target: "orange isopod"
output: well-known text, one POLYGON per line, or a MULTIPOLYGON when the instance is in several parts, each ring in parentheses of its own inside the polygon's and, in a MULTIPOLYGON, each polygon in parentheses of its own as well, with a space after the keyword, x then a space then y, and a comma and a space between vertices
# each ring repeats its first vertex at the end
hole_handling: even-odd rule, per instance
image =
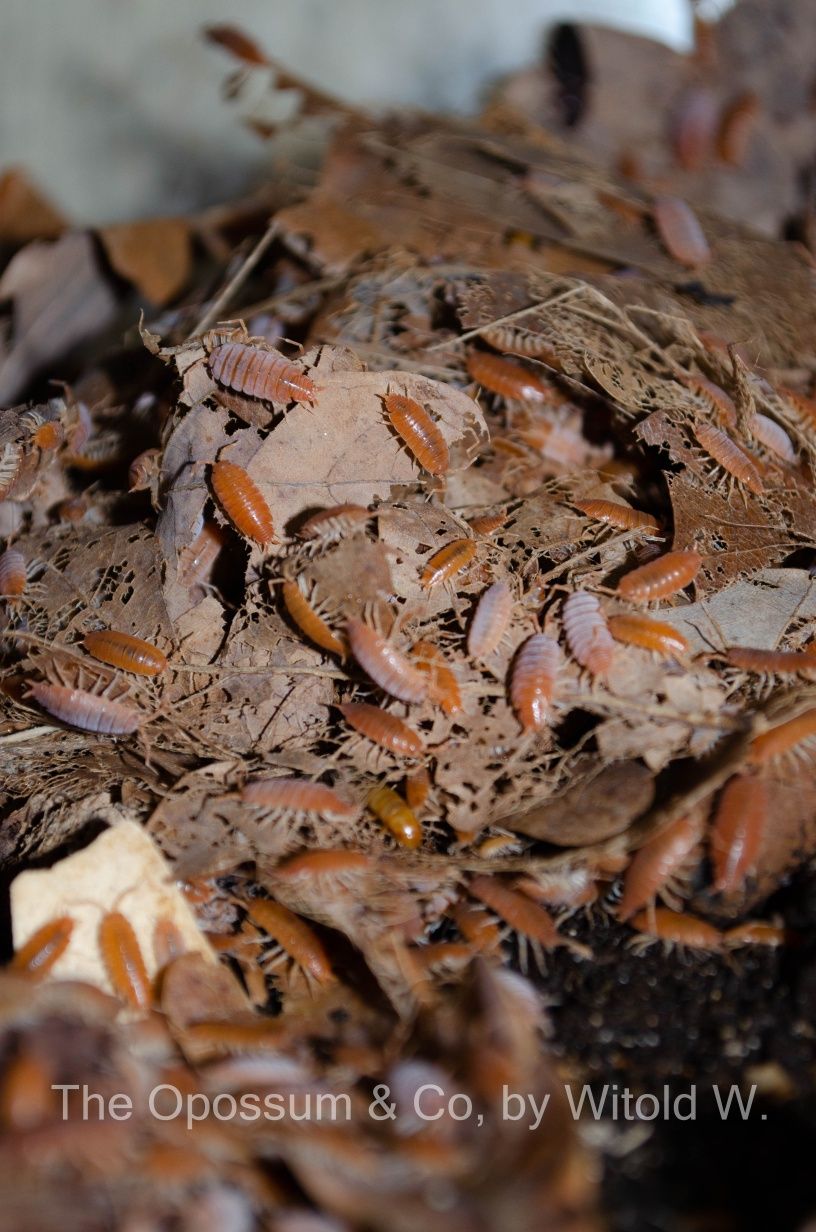
POLYGON ((738 481, 742 483, 754 494, 762 494, 764 488, 760 472, 751 456, 731 439, 724 431, 709 424, 695 424, 692 430, 698 442, 722 469, 738 481))
POLYGON ((714 889, 719 892, 732 892, 741 888, 746 878, 755 868, 769 816, 769 797, 767 787, 763 780, 753 775, 734 775, 725 786, 715 813, 710 840, 714 877, 714 889))
POLYGON ((338 705, 338 709, 346 721, 357 731, 381 747, 399 756, 412 757, 420 757, 425 748, 421 736, 398 717, 375 706, 367 703, 350 702, 338 705))
POLYGON ((205 521, 193 542, 179 554, 179 579, 187 588, 204 585, 210 578, 214 564, 227 539, 227 532, 213 521, 205 521))
POLYGON ((686 638, 671 625, 645 616, 630 614, 614 614, 607 619, 610 632, 615 640, 649 650, 668 658, 678 658, 690 652, 690 646, 686 638))
POLYGON ((574 502, 575 507, 591 519, 603 522, 622 530, 643 531, 658 533, 660 528, 658 522, 648 514, 617 502, 603 499, 590 499, 574 502))
POLYGON ((312 928, 296 914, 284 906, 270 899, 254 899, 244 904, 250 920, 276 941, 295 963, 320 983, 332 982, 335 978, 328 956, 322 943, 312 928))
POLYGON ((150 489, 158 479, 161 460, 161 451, 156 448, 150 448, 137 455, 130 464, 128 472, 128 485, 131 492, 150 489))
POLYGON ((428 696, 428 682, 426 676, 417 668, 411 665, 404 656, 389 641, 370 626, 360 620, 352 618, 347 622, 346 630, 353 655, 362 668, 380 688, 400 700, 407 702, 421 702, 428 696))
POLYGON ((784 386, 779 386, 779 392, 790 404, 794 410, 810 429, 816 428, 816 400, 784 386))
POLYGON ((55 421, 41 423, 32 434, 32 441, 37 448, 44 452, 55 450, 63 443, 64 435, 61 425, 55 421))
POLYGON ((354 805, 344 800, 331 788, 325 785, 295 778, 281 778, 254 779, 243 786, 240 793, 242 801, 250 806, 296 813, 315 814, 327 817, 333 816, 348 820, 356 816, 357 810, 354 805))
POLYGON ((557 643, 547 635, 539 633, 533 635, 524 642, 517 653, 511 670, 510 685, 510 701, 524 731, 537 731, 546 724, 554 692, 560 657, 560 652, 557 643))
POLYGON ((759 98, 752 90, 740 95, 725 107, 721 120, 717 140, 718 155, 722 161, 732 166, 741 166, 745 160, 760 108, 759 98))
POLYGON ((13 548, 7 548, 0 556, 0 598, 15 600, 23 596, 25 590, 27 578, 27 563, 22 553, 13 548))
POLYGON ((547 382, 522 364, 484 351, 471 351, 467 359, 467 370, 470 377, 488 390, 501 396, 506 399, 539 403, 546 403, 560 400, 547 382))
POLYGON ((479 906, 459 900, 454 906, 451 913, 457 928, 465 940, 479 952, 494 952, 501 946, 501 931, 495 920, 479 906))
POLYGON ((474 536, 488 536, 492 534, 506 523, 508 514, 504 508, 496 512, 479 515, 470 519, 468 525, 474 536))
POLYGON ((758 945, 772 947, 778 947, 786 944, 788 938, 786 928, 766 921, 756 920, 745 922, 726 931, 724 935, 725 945, 729 948, 736 948, 746 945, 758 945))
POLYGON ((753 764, 763 764, 787 753, 811 740, 816 734, 816 708, 812 708, 797 716, 778 725, 754 738, 750 744, 749 759, 753 764))
POLYGON ((712 254, 699 220, 685 201, 675 197, 659 197, 654 201, 653 215, 658 234, 669 255, 680 264, 694 268, 702 266, 711 260, 712 254))
POLYGON ((98 630, 85 635, 83 643, 90 654, 98 660, 132 673, 148 676, 154 676, 166 670, 169 662, 163 652, 149 642, 127 633, 114 630, 98 630))
POLYGON ((428 692, 432 701, 440 706, 445 714, 452 715, 462 710, 461 690, 454 670, 446 661, 442 653, 434 644, 427 640, 420 640, 414 644, 410 652, 412 658, 416 659, 418 669, 428 677, 428 692))
POLYGON ((370 870, 371 858, 366 853, 345 849, 306 850, 291 857, 275 867, 274 872, 275 877, 292 878, 299 877, 316 878, 330 876, 342 876, 349 873, 357 873, 370 870))
POLYGON ((503 582, 495 582, 481 595, 471 621, 467 642, 468 652, 473 658, 481 659, 492 653, 499 645, 507 629, 513 610, 513 596, 509 587, 503 582))
POLYGON ((276 539, 272 516, 268 504, 255 483, 243 468, 229 461, 218 461, 212 465, 211 480, 214 494, 224 513, 243 536, 265 547, 276 539))
POLYGON ((414 399, 405 395, 388 393, 384 398, 385 409, 392 426, 422 468, 435 477, 443 475, 448 471, 450 463, 448 446, 440 429, 425 409, 414 399))
POLYGON ((344 646, 326 622, 311 605, 296 581, 287 578, 282 585, 282 594, 284 605, 292 620, 309 640, 328 652, 344 657, 344 646))
POLYGON ((126 704, 76 688, 42 682, 35 682, 29 686, 29 692, 48 713, 68 725, 94 733, 117 736, 133 734, 145 723, 146 717, 143 713, 126 704))
POLYGON ((10 969, 38 978, 48 973, 68 947, 74 928, 74 922, 70 916, 60 916, 51 920, 36 930, 20 949, 16 950, 10 963, 10 969))
POLYGON ((312 380, 298 367, 278 352, 257 347, 250 344, 235 341, 222 343, 211 351, 208 362, 211 374, 220 385, 255 398, 278 403, 298 402, 312 404, 317 400, 317 390, 312 380))
POLYGON ((420 823, 403 798, 387 785, 380 785, 370 792, 367 800, 368 806, 377 818, 400 845, 410 849, 418 848, 422 840, 422 831, 420 823))
POLYGON ((736 407, 731 397, 717 384, 699 373, 678 374, 684 385, 700 396, 722 424, 731 429, 736 429, 738 421, 736 407))
POLYGON ((630 927, 646 935, 641 940, 649 944, 654 941, 662 941, 685 948, 717 951, 722 948, 724 939, 722 932, 710 924, 693 916, 663 908, 653 910, 644 910, 629 920, 630 927))
POLYGON ((567 642, 576 660, 594 676, 603 676, 610 670, 614 655, 614 644, 597 597, 586 591, 577 590, 566 598, 563 610, 563 622, 567 642))
POLYGON ((141 950, 133 927, 122 913, 115 911, 106 914, 101 921, 98 935, 100 951, 107 975, 116 995, 133 1009, 145 1011, 149 1008, 151 999, 150 984, 141 950))
POLYGON ((683 816, 647 841, 634 855, 625 873, 623 894, 617 909, 618 920, 626 921, 639 910, 652 902, 670 879, 682 869, 701 838, 702 827, 699 818, 692 816, 683 816))
POLYGON ((702 564, 702 557, 695 550, 671 552, 632 570, 620 579, 617 589, 622 598, 635 602, 650 602, 672 596, 690 584, 696 576, 702 564))
POLYGON ((476 542, 468 537, 451 541, 432 554, 421 573, 420 584, 424 589, 429 589, 436 585, 446 582, 472 562, 476 553, 476 542))
POLYGON ((431 780, 427 768, 420 767, 405 778, 405 797, 409 807, 414 811, 422 808, 427 802, 431 789, 431 780))
POLYGON ((495 877, 477 874, 468 884, 468 892, 498 915, 511 929, 538 948, 550 949, 563 944, 585 954, 584 948, 558 932, 555 923, 545 908, 525 895, 505 884, 495 877))
POLYGON ((319 511, 307 518, 301 525, 297 532, 299 539, 316 540, 325 544, 332 543, 363 528, 371 516, 367 508, 354 504, 340 504, 319 511))
POLYGON ((779 651, 758 648, 734 647, 726 650, 726 660, 730 666, 748 672, 775 674, 782 674, 810 673, 816 671, 816 658, 809 652, 779 651))
MULTIPOLYGON (((553 349, 551 340, 543 334, 519 325, 509 323, 502 325, 493 325, 481 331, 481 337, 491 346, 498 350, 541 360, 550 368, 560 371, 562 367, 561 361, 553 349)), ((557 400, 560 395, 554 387, 550 392, 557 400)), ((484 351, 471 353, 485 355, 484 351)))

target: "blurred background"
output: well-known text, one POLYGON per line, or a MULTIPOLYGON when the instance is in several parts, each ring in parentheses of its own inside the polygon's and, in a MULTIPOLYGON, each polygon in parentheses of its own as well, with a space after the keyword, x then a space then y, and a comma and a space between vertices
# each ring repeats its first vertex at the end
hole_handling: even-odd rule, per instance
MULTIPOLYGON (((692 46, 691 0, 514 0, 511 13, 505 0, 236 0, 138 0, 4 0, 2 72, 0 76, 0 165, 22 164, 67 216, 81 224, 178 212, 221 201, 252 186, 269 164, 270 153, 236 118, 223 96, 224 55, 200 36, 203 25, 230 20, 258 40, 278 62, 345 100, 372 105, 414 105, 433 110, 470 113, 478 107, 490 82, 541 60, 554 22, 592 22, 650 38, 683 53, 692 46)), ((728 9, 727 0, 697 6, 709 16, 728 9)))

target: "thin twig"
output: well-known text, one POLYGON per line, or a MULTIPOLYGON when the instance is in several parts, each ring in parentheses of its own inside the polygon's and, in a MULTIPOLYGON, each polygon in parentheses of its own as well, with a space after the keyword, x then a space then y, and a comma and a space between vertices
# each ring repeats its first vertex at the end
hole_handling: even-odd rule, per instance
POLYGON ((203 333, 215 321, 221 316, 224 310, 255 268, 271 244, 277 233, 277 223, 273 218, 267 229, 230 280, 223 288, 188 336, 187 340, 203 333))

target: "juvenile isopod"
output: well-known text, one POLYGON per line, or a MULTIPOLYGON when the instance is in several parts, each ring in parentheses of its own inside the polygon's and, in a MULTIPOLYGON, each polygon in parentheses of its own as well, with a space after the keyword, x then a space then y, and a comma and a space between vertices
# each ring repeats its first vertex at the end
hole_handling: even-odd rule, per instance
POLYGON ((311 878, 336 877, 369 871, 371 864, 371 858, 363 852, 344 849, 305 850, 276 866, 274 876, 289 879, 298 877, 311 878))
POLYGON ((353 819, 357 813, 355 806, 341 798, 334 789, 322 784, 294 778, 281 778, 254 779, 244 785, 240 793, 243 803, 251 806, 294 813, 314 814, 326 817, 336 817, 344 819, 353 819))
POLYGON ((680 264, 694 268, 702 266, 710 261, 712 254, 699 220, 689 206, 681 198, 671 197, 661 197, 654 200, 653 215, 658 234, 669 255, 680 264))
POLYGON ((194 541, 179 554, 179 578, 183 585, 191 588, 205 584, 210 578, 214 564, 227 539, 229 533, 212 521, 205 521, 194 541))
POLYGON ((476 553, 476 542, 469 538, 461 538, 449 542, 432 554, 421 573, 420 584, 424 590, 448 581, 472 562, 476 553))
POLYGON ((493 652, 499 645, 507 629, 513 610, 513 594, 504 582, 495 582, 481 595, 470 625, 467 642, 468 652, 474 659, 483 659, 493 652))
POLYGON ((702 447, 726 473, 757 495, 763 494, 764 488, 761 475, 754 460, 722 430, 710 424, 694 424, 692 430, 697 440, 702 447))
POLYGON ((690 646, 686 638, 671 625, 645 616, 623 613, 613 615, 608 618, 608 627, 614 639, 623 643, 637 646, 652 651, 664 658, 679 658, 690 653, 690 646))
POLYGON ((683 383, 700 397, 723 425, 732 430, 737 427, 738 420, 736 408, 732 398, 716 383, 698 373, 679 374, 683 383))
POLYGON ((29 692, 43 709, 56 718, 70 726, 94 733, 117 736, 132 734, 145 724, 146 715, 125 703, 79 689, 43 682, 34 682, 29 687, 29 692))
POLYGON ((379 746, 399 756, 410 757, 420 757, 424 749, 424 743, 420 735, 395 715, 367 703, 350 702, 338 705, 338 709, 350 726, 379 746))
POLYGON ((297 532, 298 538, 317 541, 327 545, 362 529, 370 519, 371 515, 366 507, 353 504, 340 504, 318 511, 306 519, 300 526, 297 532))
POLYGON ((756 413, 750 423, 751 435, 761 444, 784 461, 791 464, 796 462, 796 451, 790 438, 782 426, 764 414, 756 413))
POLYGON ((468 892, 498 915, 521 939, 531 943, 538 957, 541 949, 550 949, 563 944, 586 956, 586 950, 558 932, 554 921, 547 911, 538 903, 492 876, 477 875, 468 883, 468 892))
POLYGON ((255 899, 245 904, 250 920, 276 941, 295 963, 318 983, 327 983, 333 981, 335 977, 324 946, 312 928, 297 915, 284 906, 270 899, 255 899))
POLYGON ((106 972, 116 995, 132 1009, 144 1011, 149 1008, 151 999, 150 984, 143 956, 133 927, 122 913, 115 911, 104 915, 99 927, 99 947, 106 972))
POLYGON ((86 634, 83 640, 84 646, 95 659, 131 673, 147 676, 154 676, 167 670, 168 661, 163 652, 149 642, 127 633, 115 630, 100 630, 86 634))
POLYGON ((487 513, 471 518, 468 523, 470 530, 474 536, 488 536, 492 534, 506 523, 508 514, 504 508, 494 513, 487 513))
POLYGON ((445 714, 450 715, 457 713, 462 709, 462 701, 461 690, 454 670, 447 662, 441 651, 429 640, 419 640, 410 650, 411 658, 416 660, 417 668, 428 677, 428 693, 431 700, 440 706, 445 714))
POLYGON ((576 660, 594 676, 604 676, 610 669, 614 655, 614 643, 597 597, 586 591, 577 590, 566 599, 563 610, 563 622, 567 642, 576 660))
POLYGON ((20 949, 16 950, 10 964, 10 969, 38 978, 48 973, 68 947, 74 928, 74 920, 69 916, 59 916, 47 922, 33 933, 20 949))
POLYGON ((422 468, 435 477, 443 475, 448 471, 450 463, 448 446, 440 429, 423 406, 414 399, 405 395, 388 393, 383 399, 386 413, 393 428, 422 468))
POLYGON ((431 789, 431 780, 427 768, 423 766, 414 771, 405 778, 404 788, 406 801, 412 812, 423 808, 429 797, 431 789))
POLYGON ((342 658, 345 654, 344 647, 341 641, 332 631, 330 627, 310 603, 295 580, 287 579, 282 583, 282 594, 284 605, 292 620, 306 637, 327 652, 336 654, 342 658))
POLYGON ((428 679, 418 668, 411 665, 403 654, 384 637, 371 627, 360 620, 352 618, 347 622, 346 631, 354 658, 375 683, 386 692, 398 699, 407 702, 422 702, 428 695, 428 679))
POLYGON ((626 921, 640 909, 652 903, 673 876, 681 872, 700 840, 702 828, 699 818, 684 815, 647 841, 634 855, 625 873, 623 894, 617 908, 618 920, 626 921))
MULTIPOLYGON (((561 371, 562 364, 549 339, 541 333, 513 324, 494 325, 482 330, 481 335, 486 342, 497 350, 540 360, 556 371, 561 371)), ((558 398, 558 391, 553 388, 551 392, 554 397, 558 398)), ((485 352, 473 352, 471 357, 476 354, 484 356, 485 352)))
POLYGON ((702 564, 702 557, 695 550, 671 552, 632 570, 620 579, 617 589, 620 596, 628 601, 645 603, 670 597, 682 590, 694 580, 702 564))
POLYGON ((769 797, 767 787, 763 780, 753 775, 736 775, 729 780, 722 793, 714 817, 710 840, 714 877, 714 890, 729 893, 740 889, 749 875, 754 871, 769 818, 769 797))
POLYGON ((25 591, 27 576, 27 563, 22 553, 13 548, 7 548, 0 556, 0 598, 15 600, 21 598, 25 591))
POLYGON ((633 948, 642 948, 656 941, 662 941, 668 946, 676 945, 682 948, 697 949, 716 952, 722 949, 724 940, 722 932, 710 924, 696 917, 664 908, 658 908, 654 910, 643 910, 629 921, 630 927, 645 935, 633 944, 633 948))
POLYGON ((650 533, 658 533, 660 528, 658 522, 650 515, 620 503, 602 499, 589 499, 572 503, 590 519, 603 522, 622 530, 643 531, 650 533))
POLYGON ((809 743, 816 734, 816 708, 812 708, 797 716, 755 737, 750 744, 749 759, 753 764, 764 764, 795 750, 800 746, 809 747, 809 743))
POLYGON ((506 399, 538 403, 547 403, 555 400, 551 386, 535 373, 520 363, 483 351, 471 351, 467 359, 467 370, 470 377, 488 390, 501 396, 506 399))
POLYGON ((265 499, 255 483, 243 468, 229 461, 219 461, 213 464, 211 471, 211 481, 215 497, 227 517, 242 535, 262 546, 266 546, 276 539, 271 511, 265 499))
POLYGON ((546 724, 554 693, 560 658, 560 653, 557 643, 547 635, 539 633, 533 635, 524 642, 517 653, 511 670, 510 683, 510 701, 524 731, 538 731, 546 724))
POLYGON ((727 650, 725 656, 729 666, 748 672, 772 675, 777 674, 782 675, 802 673, 807 675, 816 671, 816 657, 806 651, 777 651, 759 648, 741 647, 734 647, 727 650))
POLYGON ((216 346, 209 355, 208 363, 213 378, 222 386, 258 399, 285 404, 292 401, 313 404, 318 396, 315 384, 301 369, 278 352, 235 341, 216 346))
POLYGON ((372 790, 368 797, 368 806, 385 828, 401 846, 411 849, 417 848, 422 840, 422 830, 418 819, 402 797, 387 785, 380 785, 372 790))

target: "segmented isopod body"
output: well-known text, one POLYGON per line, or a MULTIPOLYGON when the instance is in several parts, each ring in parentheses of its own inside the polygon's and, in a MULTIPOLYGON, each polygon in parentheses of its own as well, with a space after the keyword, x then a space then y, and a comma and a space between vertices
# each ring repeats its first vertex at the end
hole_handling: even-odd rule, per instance
POLYGON ((184 1027, 183 1038, 186 1049, 192 1047, 210 1052, 255 1052, 269 1048, 279 1053, 288 1035, 288 1028, 281 1023, 268 1019, 252 1022, 205 1021, 190 1023, 184 1027))
POLYGON ((247 805, 296 813, 316 814, 322 816, 350 819, 356 816, 357 810, 354 805, 342 799, 335 790, 325 785, 294 778, 260 778, 246 783, 241 790, 241 799, 247 805))
POLYGON ((504 525, 507 520, 507 511, 503 509, 493 513, 489 513, 477 516, 469 520, 468 524, 474 536, 487 536, 492 534, 497 530, 504 525))
POLYGON ((0 598, 15 599, 22 597, 25 591, 27 576, 27 566, 25 558, 17 549, 7 548, 0 556, 0 598))
POLYGON ((724 431, 709 424, 695 424, 692 430, 698 442, 723 470, 743 484, 754 494, 762 494, 764 488, 759 470, 751 456, 732 440, 724 431))
POLYGON ((458 930, 467 942, 480 952, 490 952, 498 950, 501 944, 501 931, 495 920, 479 906, 461 900, 454 905, 451 913, 458 930))
POLYGON ((388 831, 400 845, 410 849, 418 848, 422 840, 422 831, 420 823, 405 801, 392 789, 386 785, 380 785, 370 792, 367 802, 370 809, 388 831))
POLYGON ((36 1056, 24 1045, 11 1060, 6 1062, 0 1094, 0 1123, 5 1131, 29 1131, 44 1127, 54 1116, 55 1073, 53 1067, 43 1058, 36 1056))
POLYGON ((740 95, 726 107, 722 116, 717 141, 717 147, 720 160, 732 166, 740 166, 744 162, 760 108, 759 100, 756 94, 750 91, 740 95))
POLYGON ((343 876, 347 874, 368 871, 371 866, 371 858, 363 852, 342 849, 306 851, 293 856, 277 866, 274 871, 275 877, 289 878, 302 877, 311 878, 343 876))
POLYGON ((404 787, 406 801, 413 812, 424 807, 431 792, 431 780, 427 768, 421 767, 406 777, 404 787))
POLYGON ((794 410, 811 430, 816 429, 816 400, 784 386, 779 386, 779 392, 791 405, 794 410))
POLYGON ((224 513, 243 536, 265 547, 276 539, 271 511, 265 499, 255 483, 243 468, 229 461, 218 461, 212 465, 211 482, 215 496, 224 513))
POLYGON ((617 908, 618 919, 626 921, 639 910, 652 902, 669 880, 683 868, 700 839, 702 828, 699 818, 692 816, 686 816, 678 819, 648 841, 634 855, 625 875, 623 894, 617 908))
POLYGON ((674 197, 662 197, 655 200, 653 210, 654 221, 660 238, 669 255, 680 264, 694 268, 704 265, 711 260, 711 251, 699 221, 689 206, 681 199, 674 197))
POLYGON ((561 400, 554 397, 553 391, 549 384, 522 364, 484 351, 471 351, 467 359, 467 370, 470 377, 488 390, 510 400, 544 403, 561 400))
POLYGON ((205 521, 194 541, 179 555, 179 580, 187 587, 201 586, 209 579, 214 565, 219 553, 226 542, 227 532, 214 522, 205 521))
POLYGON ((54 451, 63 443, 64 435, 61 425, 56 420, 43 423, 36 428, 32 435, 32 442, 39 449, 44 452, 54 451))
POLYGON ((345 655, 343 644, 326 622, 310 604, 296 581, 288 579, 283 582, 282 589, 283 602, 290 617, 306 637, 324 650, 342 657, 345 655))
POLYGON ((424 589, 429 589, 436 585, 446 582, 472 562, 476 553, 476 542, 468 537, 451 541, 432 554, 421 573, 420 584, 424 589))
POLYGON ((661 940, 669 944, 686 948, 719 951, 723 945, 723 934, 711 924, 685 913, 675 912, 665 908, 658 908, 654 910, 643 910, 629 921, 631 927, 637 931, 647 935, 650 940, 661 940))
POLYGON ((346 721, 357 731, 381 747, 399 756, 410 757, 420 757, 424 749, 424 744, 421 736, 398 717, 370 704, 352 702, 338 705, 338 709, 346 721))
POLYGON ((99 630, 85 635, 83 643, 90 654, 98 660, 126 671, 145 676, 154 676, 166 670, 169 662, 163 652, 149 642, 127 633, 114 630, 99 630))
POLYGON ((729 948, 736 948, 747 945, 757 945, 775 948, 786 944, 787 936, 785 928, 766 921, 747 921, 742 924, 728 930, 724 934, 725 945, 729 948))
POLYGON ((737 414, 736 407, 732 399, 719 385, 698 373, 680 374, 680 378, 687 387, 700 396, 722 424, 731 429, 735 429, 737 425, 737 414))
POLYGON ((99 946, 106 972, 116 995, 134 1010, 148 1010, 151 1001, 150 984, 143 956, 133 927, 122 913, 114 911, 104 915, 99 927, 99 946))
POLYGON ((128 472, 129 491, 140 491, 150 489, 158 478, 161 458, 161 451, 155 447, 141 452, 130 464, 128 472))
MULTIPOLYGON (((552 341, 546 336, 534 330, 511 324, 491 326, 481 331, 481 337, 491 346, 498 350, 541 360, 550 368, 560 371, 563 365, 552 347, 552 341)), ((558 399, 558 391, 553 388, 550 392, 558 399)), ((484 355, 484 352, 473 352, 472 354, 484 355)))
POLYGON ((658 522, 648 514, 619 503, 603 499, 591 499, 574 502, 575 507, 591 519, 603 522, 622 530, 643 531, 658 533, 660 528, 658 522))
POLYGON ((486 875, 477 875, 468 883, 468 892, 498 915, 512 930, 538 947, 549 949, 562 945, 583 950, 568 938, 559 933, 553 920, 544 907, 496 878, 486 875))
POLYGON ((24 973, 38 978, 48 973, 68 947, 74 928, 74 920, 69 916, 59 916, 49 921, 34 932, 28 940, 15 952, 10 964, 11 970, 24 973))
POLYGON ((302 370, 278 352, 234 341, 216 346, 209 355, 208 363, 212 376, 220 385, 251 397, 278 403, 298 402, 312 404, 317 400, 317 390, 315 384, 302 370))
POLYGON ((769 450, 788 463, 796 463, 796 451, 790 438, 782 426, 764 414, 756 413, 751 421, 750 428, 752 436, 769 450))
POLYGON ((380 688, 400 700, 407 702, 421 702, 428 696, 428 679, 420 670, 409 663, 403 654, 384 637, 359 619, 351 619, 347 622, 346 629, 353 656, 363 669, 380 688))
POLYGON ((100 734, 117 736, 133 734, 146 722, 147 716, 129 705, 76 688, 42 682, 35 682, 29 686, 29 691, 40 706, 57 719, 79 729, 100 734))
POLYGON ((769 798, 767 786, 762 779, 752 775, 738 775, 731 778, 723 790, 714 818, 710 839, 715 891, 729 893, 738 890, 755 867, 769 818, 769 798))
POLYGON ((698 552, 689 550, 668 553, 629 572, 620 579, 617 589, 622 598, 635 602, 650 602, 670 597, 686 587, 694 580, 702 564, 702 558, 698 552))
POLYGON ((250 919, 277 942, 296 963, 319 983, 332 982, 335 977, 324 946, 312 928, 297 915, 282 905, 270 899, 255 899, 245 904, 250 919))
POLYGON ((317 540, 326 544, 334 542, 363 528, 371 516, 365 507, 353 504, 341 504, 318 511, 304 521, 297 532, 299 538, 307 540, 317 540))
POLYGON ((517 654, 511 671, 510 686, 510 701, 524 731, 540 730, 546 723, 554 692, 560 657, 560 652, 557 643, 546 635, 539 633, 533 635, 523 643, 517 654))
POLYGON ((749 753, 749 760, 754 764, 762 764, 784 755, 813 738, 816 733, 816 708, 813 708, 759 735, 752 740, 749 753))
POLYGON ((563 610, 563 621, 566 638, 571 651, 579 663, 595 676, 603 676, 610 670, 614 655, 614 644, 597 597, 586 591, 577 590, 566 599, 563 610))
POLYGON ((460 687, 454 670, 446 661, 441 651, 429 640, 419 640, 411 649, 410 654, 416 661, 418 669, 428 677, 428 694, 432 701, 440 706, 445 714, 450 715, 457 713, 462 709, 462 700, 460 687))
POLYGON ((766 649, 742 647, 733 647, 726 650, 726 660, 729 665, 740 670, 751 672, 783 675, 787 674, 810 673, 816 671, 816 658, 811 652, 775 651, 766 649))
POLYGON ((690 646, 686 638, 669 624, 643 616, 632 614, 616 614, 608 618, 609 630, 615 640, 652 651, 664 657, 677 658, 690 653, 690 646))
POLYGON ((392 426, 422 468, 435 477, 443 475, 448 471, 450 463, 448 446, 440 429, 423 406, 414 399, 405 395, 388 393, 384 399, 385 409, 392 426))
POLYGON ((513 594, 504 582, 494 582, 480 597, 470 625, 467 644, 469 654, 476 659, 484 658, 498 647, 507 629, 513 610, 513 594))

